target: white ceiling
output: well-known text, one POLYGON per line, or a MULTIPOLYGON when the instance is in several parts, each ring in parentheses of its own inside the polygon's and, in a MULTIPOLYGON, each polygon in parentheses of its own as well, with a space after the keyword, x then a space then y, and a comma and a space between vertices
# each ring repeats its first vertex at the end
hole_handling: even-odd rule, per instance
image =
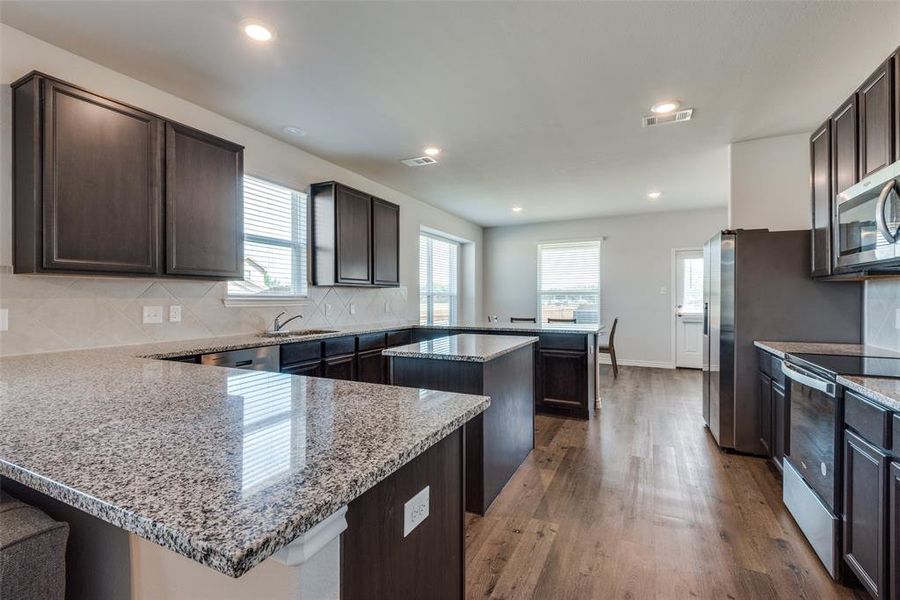
POLYGON ((0 18, 4 23, 256 128, 394 188, 485 226, 649 211, 725 205, 728 191, 728 142, 812 130, 900 41, 900 2, 600 2, 588 3, 520 2, 93 2, 73 1, 2 2, 0 18), (674 97, 697 109, 691 123, 642 129, 640 119, 654 101, 674 97), (264 47, 251 42, 239 31, 238 22, 252 16, 276 27, 277 39, 264 47), (438 165, 412 169, 399 163, 431 143, 445 149, 438 165), (292 137, 281 130, 291 124, 307 131, 306 137, 292 137), (663 198, 652 202, 645 194, 658 188, 663 198), (525 207, 520 215, 510 212, 512 204, 525 207))

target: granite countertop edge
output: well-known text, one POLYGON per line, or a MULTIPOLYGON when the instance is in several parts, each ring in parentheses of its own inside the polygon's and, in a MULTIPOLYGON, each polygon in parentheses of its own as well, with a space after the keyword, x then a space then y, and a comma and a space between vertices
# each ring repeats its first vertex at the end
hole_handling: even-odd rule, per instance
MULTIPOLYGON (((510 343, 508 346, 496 351, 479 355, 471 354, 449 354, 441 352, 425 352, 401 349, 408 346, 403 346, 383 350, 382 354, 387 357, 428 359, 448 361, 478 363, 485 363, 512 352, 533 344, 540 339, 533 336, 531 337, 518 337, 516 343, 510 343)), ((416 346, 419 344, 414 343, 409 346, 416 346)))
POLYGON ((132 533, 236 579, 268 558, 345 505, 354 500, 489 407, 491 398, 483 396, 483 401, 457 415, 442 426, 406 448, 391 459, 373 467, 346 485, 342 491, 319 503, 286 524, 275 535, 244 548, 221 548, 209 543, 192 539, 176 529, 165 526, 150 518, 139 515, 126 508, 116 506, 0 458, 0 474, 66 504, 83 511, 103 521, 132 533))
POLYGON ((900 380, 897 379, 838 375, 836 379, 837 383, 853 391, 858 393, 890 410, 900 412, 900 380))

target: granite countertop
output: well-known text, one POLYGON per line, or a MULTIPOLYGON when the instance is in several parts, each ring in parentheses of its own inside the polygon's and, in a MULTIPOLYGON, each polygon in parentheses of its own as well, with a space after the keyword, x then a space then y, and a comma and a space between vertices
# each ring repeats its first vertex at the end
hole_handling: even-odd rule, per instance
POLYGON ((505 332, 532 333, 554 333, 583 335, 596 334, 605 328, 601 325, 510 323, 495 323, 444 325, 424 325, 404 323, 382 324, 335 327, 325 333, 307 334, 302 332, 274 337, 254 333, 239 335, 214 337, 136 345, 136 354, 148 358, 175 358, 199 354, 229 351, 307 341, 312 341, 344 336, 392 331, 400 329, 456 330, 491 330, 505 332))
POLYGON ((420 358, 441 360, 484 363, 503 355, 539 341, 538 337, 474 334, 460 334, 391 348, 384 350, 382 354, 389 357, 420 358))
POLYGON ((900 379, 853 376, 844 376, 838 375, 836 381, 840 384, 869 398, 883 405, 887 408, 894 411, 900 411, 900 379))
POLYGON ((784 359, 786 354, 821 354, 880 357, 900 357, 900 352, 859 344, 810 342, 774 341, 755 341, 753 345, 784 359))
MULTIPOLYGON (((276 552, 489 406, 487 397, 224 368, 141 358, 156 351, 155 344, 0 358, 0 474, 235 578, 276 552)), ((184 342, 183 346, 201 350, 197 342, 184 342)), ((205 352, 219 349, 219 345, 201 348, 205 352)))

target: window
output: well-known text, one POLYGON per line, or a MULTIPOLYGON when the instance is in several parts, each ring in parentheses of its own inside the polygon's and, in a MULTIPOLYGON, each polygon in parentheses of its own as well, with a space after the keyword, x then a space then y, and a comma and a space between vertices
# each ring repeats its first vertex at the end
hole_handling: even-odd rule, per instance
POLYGON ((307 199, 305 194, 261 179, 244 176, 244 279, 228 283, 228 294, 230 298, 245 299, 303 297, 307 292, 307 199))
POLYGON ((458 257, 459 243, 428 234, 420 234, 419 255, 420 320, 421 324, 451 324, 456 322, 458 293, 457 285, 458 273, 458 257))
POLYGON ((687 313, 703 313, 703 299, 704 259, 701 257, 684 259, 683 270, 683 279, 682 283, 683 295, 681 299, 681 311, 687 313))
POLYGON ((575 319, 575 323, 599 323, 600 285, 600 241, 542 244, 538 246, 538 310, 541 322, 545 322, 549 319, 575 319))

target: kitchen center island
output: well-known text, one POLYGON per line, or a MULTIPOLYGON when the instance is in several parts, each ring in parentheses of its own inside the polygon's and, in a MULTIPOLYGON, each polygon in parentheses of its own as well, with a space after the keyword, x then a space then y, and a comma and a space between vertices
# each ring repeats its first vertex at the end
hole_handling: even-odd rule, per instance
POLYGON ((493 501, 534 447, 534 370, 536 346, 539 337, 472 334, 459 334, 387 349, 382 353, 390 359, 391 382, 396 385, 491 396, 491 407, 465 424, 466 466, 466 510, 483 516, 493 501))
POLYGON ((0 473, 4 490, 71 524, 67 571, 69 599, 275 598, 314 599, 402 597, 461 598, 463 593, 463 425, 486 409, 491 400, 481 396, 225 368, 142 358, 166 352, 166 345, 146 345, 0 358, 0 473), (412 521, 406 520, 406 505, 419 499, 412 521))

